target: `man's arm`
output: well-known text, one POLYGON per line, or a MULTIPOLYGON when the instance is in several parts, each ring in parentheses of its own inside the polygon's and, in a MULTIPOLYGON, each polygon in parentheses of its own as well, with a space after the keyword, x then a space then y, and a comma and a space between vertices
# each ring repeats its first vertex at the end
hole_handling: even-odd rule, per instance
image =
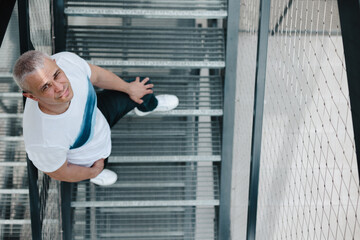
POLYGON ((131 99, 136 103, 140 104, 144 101, 141 98, 147 94, 152 93, 153 84, 146 84, 149 79, 145 78, 141 83, 139 77, 136 78, 136 81, 128 83, 113 73, 107 70, 102 68, 95 65, 89 64, 91 71, 91 75, 90 79, 93 85, 105 89, 115 90, 123 92, 128 94, 131 99))
POLYGON ((68 182, 77 182, 88 179, 96 177, 103 170, 104 166, 104 159, 100 159, 95 162, 92 167, 88 168, 89 167, 84 167, 68 163, 68 161, 67 161, 57 170, 53 172, 45 172, 45 174, 49 175, 52 179, 68 182))

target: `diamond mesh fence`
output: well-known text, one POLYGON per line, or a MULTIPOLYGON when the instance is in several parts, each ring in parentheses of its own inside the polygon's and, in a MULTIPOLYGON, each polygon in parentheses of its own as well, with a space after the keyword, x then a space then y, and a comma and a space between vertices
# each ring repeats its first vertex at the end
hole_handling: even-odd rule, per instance
POLYGON ((52 24, 51 13, 51 0, 35 0, 33 1, 29 1, 29 11, 30 31, 30 35, 31 41, 35 49, 41 51, 50 55, 52 54, 52 29, 51 22, 52 24))
POLYGON ((337 1, 312 0, 296 1, 273 0, 271 5, 270 28, 273 32, 269 36, 262 143, 257 224, 257 239, 360 239, 359 204, 359 182, 346 73, 337 1))

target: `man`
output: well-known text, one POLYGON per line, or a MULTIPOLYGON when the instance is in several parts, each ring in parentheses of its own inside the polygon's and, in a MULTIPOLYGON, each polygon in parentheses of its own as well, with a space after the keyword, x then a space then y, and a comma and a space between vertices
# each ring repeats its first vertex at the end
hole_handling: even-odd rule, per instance
POLYGON ((92 182, 99 185, 110 185, 116 182, 118 176, 113 172, 104 168, 111 151, 111 138, 110 129, 120 118, 133 109, 137 115, 143 116, 155 111, 166 111, 176 108, 178 104, 178 97, 171 95, 160 95, 155 97, 152 90, 153 86, 147 77, 141 81, 138 77, 134 81, 128 82, 124 81, 113 73, 97 66, 88 63, 73 53, 65 52, 56 54, 51 57, 38 51, 28 51, 21 56, 15 64, 13 72, 14 79, 24 93, 23 94, 27 99, 24 111, 23 124, 23 131, 26 151, 29 158, 37 168, 56 180, 71 182, 76 182, 88 179, 92 182), (106 90, 95 93, 93 85, 106 90))

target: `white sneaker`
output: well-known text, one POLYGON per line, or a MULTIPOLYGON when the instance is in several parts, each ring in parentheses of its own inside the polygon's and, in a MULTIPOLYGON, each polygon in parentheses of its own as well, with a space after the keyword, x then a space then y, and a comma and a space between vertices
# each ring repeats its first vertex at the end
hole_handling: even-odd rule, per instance
POLYGON ((116 173, 112 171, 107 169, 103 169, 103 171, 98 175, 94 178, 90 179, 90 183, 91 182, 98 185, 102 186, 106 186, 114 184, 117 180, 117 175, 116 173))
POLYGON ((137 108, 134 109, 135 114, 139 116, 144 116, 149 114, 153 112, 158 112, 169 111, 174 109, 178 106, 179 102, 179 99, 176 97, 178 96, 165 94, 164 95, 160 95, 156 96, 157 100, 158 100, 158 104, 156 108, 154 110, 146 112, 141 111, 137 108))

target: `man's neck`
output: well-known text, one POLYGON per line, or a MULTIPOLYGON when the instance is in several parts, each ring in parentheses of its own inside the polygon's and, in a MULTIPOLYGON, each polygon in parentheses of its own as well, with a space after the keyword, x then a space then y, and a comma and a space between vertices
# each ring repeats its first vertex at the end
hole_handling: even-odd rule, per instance
POLYGON ((38 103, 39 109, 44 113, 51 115, 58 115, 64 113, 69 108, 70 104, 70 102, 55 106, 51 105, 53 106, 50 107, 46 105, 38 103))

